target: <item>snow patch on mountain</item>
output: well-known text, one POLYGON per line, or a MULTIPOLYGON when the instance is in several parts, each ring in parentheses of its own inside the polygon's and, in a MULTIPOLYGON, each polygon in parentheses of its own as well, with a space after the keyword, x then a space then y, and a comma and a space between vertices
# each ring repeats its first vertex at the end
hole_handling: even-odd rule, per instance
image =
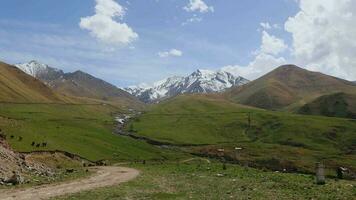
POLYGON ((43 64, 33 60, 27 63, 18 64, 14 65, 26 73, 34 77, 38 77, 42 75, 43 74, 48 74, 48 71, 53 71, 59 73, 63 73, 61 70, 54 68, 47 66, 49 65, 43 64))
POLYGON ((15 64, 15 66, 24 72, 31 76, 43 81, 46 84, 50 86, 52 86, 53 82, 53 80, 62 79, 65 73, 61 70, 56 68, 53 68, 45 64, 35 61, 31 61, 27 63, 17 64, 15 64))
POLYGON ((156 102, 163 99, 175 96, 180 94, 191 93, 208 93, 221 92, 231 87, 243 85, 249 82, 248 80, 242 77, 227 71, 221 70, 217 71, 205 70, 200 69, 185 77, 181 76, 175 76, 164 79, 155 83, 151 86, 146 85, 132 86, 124 89, 128 92, 137 97, 142 101, 149 103, 156 102))

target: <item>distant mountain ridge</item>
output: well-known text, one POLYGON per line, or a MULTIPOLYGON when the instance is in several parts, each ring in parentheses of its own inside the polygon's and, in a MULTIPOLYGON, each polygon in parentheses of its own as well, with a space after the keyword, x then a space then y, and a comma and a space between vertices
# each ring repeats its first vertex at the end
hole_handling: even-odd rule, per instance
POLYGON ((85 98, 95 99, 101 101, 109 101, 121 104, 140 104, 140 102, 133 96, 127 92, 118 88, 115 86, 91 75, 82 71, 77 71, 70 73, 64 73, 61 69, 54 68, 36 61, 29 61, 31 62, 20 64, 16 64, 16 68, 17 67, 28 74, 42 81, 54 90, 62 94, 76 97, 85 98))
POLYGON ((186 77, 180 76, 173 76, 157 82, 152 85, 154 86, 134 86, 125 88, 125 90, 138 98, 142 101, 148 103, 156 102, 167 98, 176 96, 180 94, 207 93, 221 92, 233 86, 240 86, 245 84, 249 82, 248 80, 242 77, 223 70, 216 71, 216 72, 208 70, 198 70, 186 77))
POLYGON ((42 82, 35 78, 25 73, 16 67, 2 62, 0 62, 0 101, 10 102, 29 103, 62 103, 71 102, 71 99, 65 97, 56 93, 49 87, 42 82))
POLYGON ((40 63, 34 60, 27 63, 15 64, 15 66, 22 70, 24 72, 31 76, 41 80, 45 83, 50 86, 52 85, 53 81, 63 78, 63 77, 65 74, 62 70, 55 68, 53 68, 45 64, 40 63))
POLYGON ((342 79, 317 72, 313 72, 293 65, 284 65, 257 79, 241 87, 231 89, 226 93, 228 97, 234 101, 243 104, 266 109, 277 110, 283 109, 288 110, 298 109, 305 104, 321 96, 339 92, 349 93, 352 94, 356 93, 356 86, 354 83, 342 79))

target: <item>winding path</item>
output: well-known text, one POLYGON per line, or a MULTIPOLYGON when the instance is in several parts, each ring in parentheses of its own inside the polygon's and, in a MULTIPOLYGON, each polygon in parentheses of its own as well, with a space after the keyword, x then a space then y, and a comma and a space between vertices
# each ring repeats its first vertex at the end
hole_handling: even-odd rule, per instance
POLYGON ((129 181, 135 178, 139 175, 139 171, 134 169, 122 167, 110 167, 95 167, 96 173, 90 177, 85 179, 81 179, 70 182, 60 183, 51 185, 37 186, 29 188, 20 189, 0 190, 0 200, 28 200, 47 199, 63 195, 76 193, 90 190, 98 188, 110 186, 118 184, 129 181))

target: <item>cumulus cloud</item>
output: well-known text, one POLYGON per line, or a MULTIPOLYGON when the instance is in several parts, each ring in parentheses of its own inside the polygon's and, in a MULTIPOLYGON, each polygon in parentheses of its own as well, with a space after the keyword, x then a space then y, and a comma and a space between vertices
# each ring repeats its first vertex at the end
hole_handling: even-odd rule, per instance
POLYGON ((294 17, 290 17, 285 24, 285 30, 292 34, 293 41, 293 45, 292 49, 295 60, 299 65, 305 66, 309 69, 319 71, 349 79, 356 79, 356 1, 350 0, 299 0, 300 11, 294 17))
POLYGON ((138 34, 134 32, 132 28, 125 23, 121 22, 126 13, 125 9, 119 4, 113 0, 96 0, 95 15, 81 18, 79 25, 81 29, 90 31, 91 35, 101 41, 108 44, 125 45, 130 43, 138 38, 138 34))
POLYGON ((209 6, 202 0, 189 0, 188 6, 187 4, 183 9, 189 12, 199 12, 201 13, 214 12, 214 8, 213 6, 209 6))
POLYGON ((278 67, 284 64, 286 64, 286 60, 282 57, 274 57, 274 56, 262 53, 263 54, 258 54, 253 61, 248 64, 247 66, 235 65, 231 65, 223 67, 222 70, 241 76, 250 80, 253 80, 261 76, 278 67))
POLYGON ((175 49, 170 49, 172 50, 161 52, 159 52, 158 55, 159 57, 164 58, 173 56, 174 57, 179 57, 183 55, 183 52, 179 50, 175 49))
POLYGON ((227 71, 233 74, 239 75, 251 80, 253 80, 286 63, 286 59, 282 57, 278 57, 278 54, 282 52, 287 49, 287 45, 285 45, 284 41, 274 36, 270 35, 265 31, 262 32, 261 44, 260 49, 255 52, 255 56, 253 60, 245 66, 239 65, 231 65, 223 67, 222 70, 227 71))
POLYGON ((277 55, 282 52, 286 50, 288 47, 282 39, 278 38, 275 36, 269 34, 268 32, 264 31, 262 33, 262 44, 260 50, 263 53, 275 55, 277 55))

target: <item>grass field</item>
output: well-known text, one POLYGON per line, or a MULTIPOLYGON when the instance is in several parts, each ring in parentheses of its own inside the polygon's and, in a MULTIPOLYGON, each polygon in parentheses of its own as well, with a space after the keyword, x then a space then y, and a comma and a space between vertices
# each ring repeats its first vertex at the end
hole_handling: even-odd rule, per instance
POLYGON ((171 155, 171 154, 145 143, 128 138, 115 135, 112 132, 114 125, 114 112, 121 112, 116 108, 110 106, 100 105, 40 104, 18 104, 0 103, 0 127, 7 135, 7 140, 16 151, 26 152, 37 151, 60 150, 72 153, 93 161, 105 159, 115 162, 125 160, 156 159, 162 159, 171 155), (47 143, 47 147, 37 147, 35 145, 43 142, 47 143), (31 146, 34 141, 35 146, 31 146))
POLYGON ((194 95, 196 96, 182 96, 154 106, 148 111, 130 124, 127 129, 135 132, 139 135, 175 144, 184 144, 201 145, 196 147, 186 148, 188 151, 203 155, 214 156, 218 154, 217 149, 225 148, 225 159, 235 159, 237 153, 235 147, 241 148, 238 160, 242 162, 246 162, 250 165, 265 166, 277 170, 285 168, 292 171, 312 172, 316 161, 324 161, 329 167, 344 166, 356 169, 356 120, 298 115, 281 112, 272 112, 243 106, 231 103, 219 98, 210 98, 194 95), (248 113, 250 113, 251 122, 249 127, 248 113))
POLYGON ((289 199, 353 199, 356 194, 356 187, 355 182, 347 181, 336 181, 332 179, 327 179, 327 185, 318 185, 314 184, 314 177, 307 175, 289 174, 270 172, 264 172, 250 168, 246 168, 235 165, 227 165, 227 170, 222 170, 222 165, 217 163, 209 164, 200 162, 185 164, 163 164, 161 165, 148 163, 145 165, 136 165, 130 166, 141 170, 141 175, 137 179, 119 186, 110 187, 58 198, 56 200, 67 199, 79 200, 83 199, 87 200, 104 199, 197 199, 289 199))

